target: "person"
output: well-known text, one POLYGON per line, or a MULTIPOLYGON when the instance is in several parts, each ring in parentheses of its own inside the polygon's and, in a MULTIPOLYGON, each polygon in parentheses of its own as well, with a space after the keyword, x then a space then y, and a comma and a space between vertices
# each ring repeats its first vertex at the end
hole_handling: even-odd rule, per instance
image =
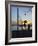
POLYGON ((30 24, 28 24, 28 30, 30 30, 30 24))
POLYGON ((26 30, 26 24, 25 23, 27 23, 27 20, 25 20, 24 23, 24 26, 26 30))

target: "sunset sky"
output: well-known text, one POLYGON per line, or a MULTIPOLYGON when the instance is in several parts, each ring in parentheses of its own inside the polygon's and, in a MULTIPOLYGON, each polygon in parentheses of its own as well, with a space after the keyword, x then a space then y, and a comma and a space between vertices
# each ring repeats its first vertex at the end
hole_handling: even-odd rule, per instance
POLYGON ((32 7, 15 7, 11 6, 11 20, 13 21, 17 21, 17 8, 19 8, 19 21, 20 19, 23 20, 32 20, 32 7), (26 14, 26 15, 23 14, 27 13, 26 14))

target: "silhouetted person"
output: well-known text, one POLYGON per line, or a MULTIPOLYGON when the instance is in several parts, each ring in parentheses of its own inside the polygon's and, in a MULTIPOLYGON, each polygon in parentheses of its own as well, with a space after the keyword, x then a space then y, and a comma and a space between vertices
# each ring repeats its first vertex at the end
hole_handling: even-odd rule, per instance
POLYGON ((30 24, 28 24, 28 30, 30 30, 30 24))
POLYGON ((24 26, 26 29, 26 24, 25 23, 27 23, 27 20, 24 21, 24 26))

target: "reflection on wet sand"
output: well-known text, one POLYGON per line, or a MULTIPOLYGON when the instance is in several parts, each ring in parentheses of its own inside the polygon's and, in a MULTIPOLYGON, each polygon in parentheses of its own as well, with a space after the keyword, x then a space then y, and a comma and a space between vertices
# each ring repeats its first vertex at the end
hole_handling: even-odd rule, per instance
POLYGON ((32 30, 32 21, 30 20, 27 20, 23 21, 19 21, 19 22, 18 26, 17 23, 12 24, 11 26, 11 30, 17 30, 17 26, 18 28, 18 30, 24 30, 29 31, 27 30, 32 30))

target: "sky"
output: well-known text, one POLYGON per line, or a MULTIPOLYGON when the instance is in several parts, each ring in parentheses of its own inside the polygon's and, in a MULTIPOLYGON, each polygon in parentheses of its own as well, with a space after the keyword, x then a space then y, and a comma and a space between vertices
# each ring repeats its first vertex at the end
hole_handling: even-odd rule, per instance
POLYGON ((19 20, 32 20, 32 7, 15 7, 11 6, 11 20, 13 21, 17 21, 17 8, 19 8, 19 20), (26 15, 25 16, 25 14, 26 14, 26 15))

